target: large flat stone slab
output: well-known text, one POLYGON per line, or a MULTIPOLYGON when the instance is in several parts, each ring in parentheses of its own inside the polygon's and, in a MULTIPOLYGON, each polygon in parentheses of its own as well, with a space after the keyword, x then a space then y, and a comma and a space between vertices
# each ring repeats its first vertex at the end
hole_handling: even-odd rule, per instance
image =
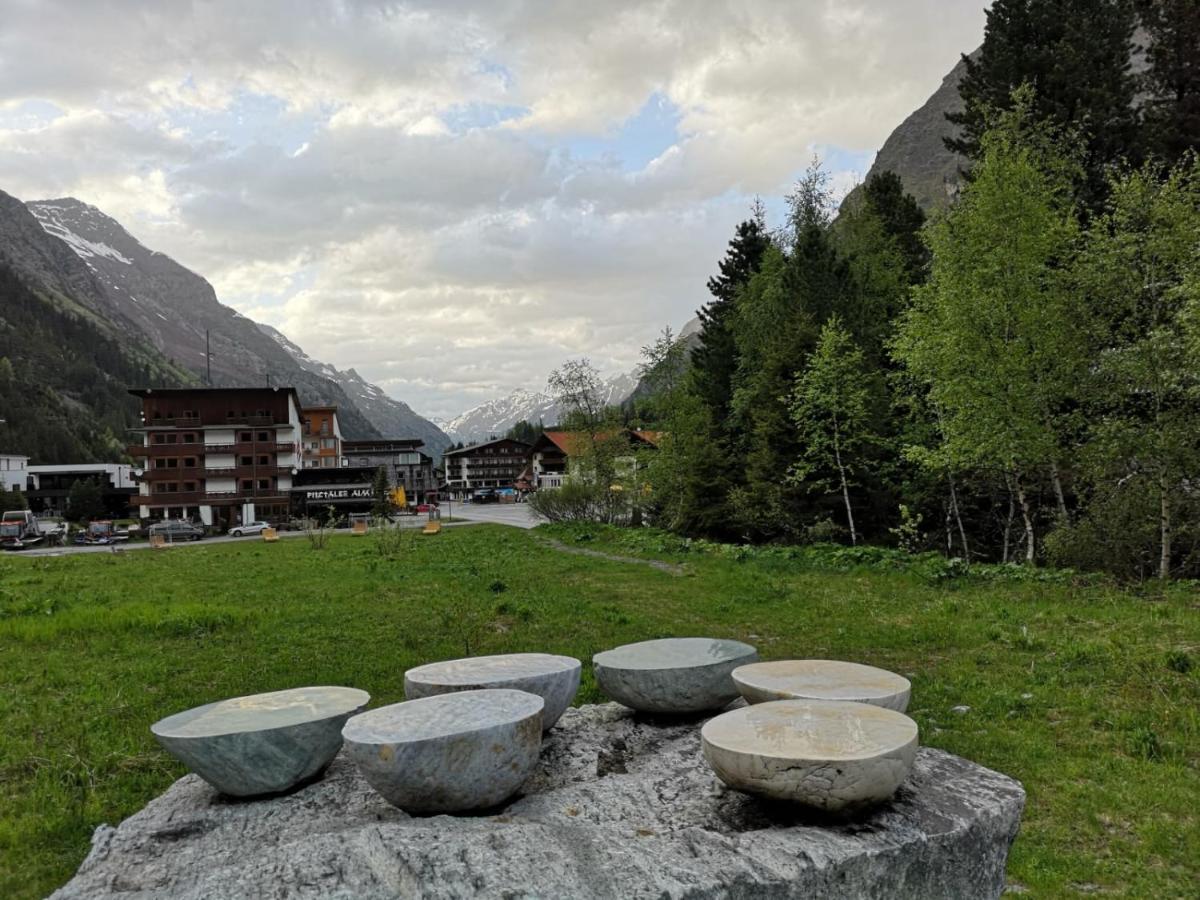
POLYGON ((758 660, 754 646, 733 640, 694 637, 657 639, 624 645, 593 655, 593 670, 597 683, 609 697, 630 708, 643 712, 673 715, 692 714, 721 709, 739 696, 731 675, 735 668, 758 660))
POLYGON ((575 698, 581 679, 581 662, 573 657, 541 653, 517 653, 513 654, 472 657, 436 662, 412 668, 405 673, 405 696, 410 700, 451 692, 495 688, 521 690, 541 696, 544 701, 543 728, 549 730, 575 698))
POLYGON ((846 661, 815 659, 758 662, 739 667, 732 672, 733 679, 743 697, 752 704, 784 699, 810 699, 860 702, 905 712, 911 695, 911 683, 903 676, 877 667, 846 661))
POLYGON ((707 721, 701 731, 703 754, 721 780, 733 788, 774 799, 805 804, 831 813, 880 802, 891 797, 910 772, 918 746, 918 728, 915 722, 899 712, 862 703, 824 700, 781 700, 733 710, 707 721))
POLYGON ((511 797, 534 769, 541 746, 543 699, 535 694, 507 689, 489 689, 442 694, 383 707, 350 718, 343 730, 348 755, 357 764, 365 779, 391 803, 411 813, 461 812, 492 807, 511 797))
POLYGON ((908 779, 891 802, 845 822, 831 823, 795 807, 771 803, 725 788, 702 761, 696 723, 649 722, 614 704, 568 710, 546 739, 538 766, 517 800, 493 816, 412 818, 390 805, 369 786, 344 754, 334 761, 324 779, 287 796, 249 803, 225 801, 198 777, 188 775, 116 829, 103 826, 94 834, 92 851, 73 880, 54 895, 57 900, 146 900, 150 898, 273 897, 306 898, 596 898, 806 898, 995 898, 1003 889, 1005 861, 1023 809, 1024 792, 1013 779, 940 751, 922 747, 908 779))
POLYGON ((334 758, 342 744, 342 727, 349 717, 364 708, 371 698, 365 691, 352 688, 323 686, 298 688, 226 699, 169 716, 151 725, 152 732, 165 749, 220 791, 228 795, 243 797, 289 790, 319 772, 334 758))

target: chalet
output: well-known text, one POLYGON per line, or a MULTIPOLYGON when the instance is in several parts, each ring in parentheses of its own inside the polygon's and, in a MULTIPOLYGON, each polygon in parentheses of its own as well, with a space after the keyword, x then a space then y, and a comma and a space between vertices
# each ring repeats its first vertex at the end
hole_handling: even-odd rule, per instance
POLYGON ((447 451, 443 457, 447 490, 451 497, 460 499, 481 488, 512 488, 526 467, 531 447, 528 443, 508 438, 502 438, 483 442, 455 450, 447 451))
POLYGON ((337 414, 337 406, 304 407, 301 412, 303 425, 302 448, 303 468, 333 468, 341 465, 343 439, 337 414))
MULTIPOLYGON (((586 450, 587 441, 584 436, 576 432, 555 430, 543 432, 535 441, 530 451, 533 486, 537 489, 550 489, 561 487, 570 472, 572 457, 579 458, 586 450)), ((641 448, 655 448, 661 437, 661 432, 624 429, 619 434, 628 440, 631 452, 641 448)), ((608 434, 599 436, 599 440, 607 440, 615 435, 608 434)))

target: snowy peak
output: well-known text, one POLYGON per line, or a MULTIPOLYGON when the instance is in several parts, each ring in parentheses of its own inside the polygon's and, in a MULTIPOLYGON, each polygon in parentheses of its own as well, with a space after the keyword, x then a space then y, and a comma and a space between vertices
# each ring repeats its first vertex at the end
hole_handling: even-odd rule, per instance
POLYGON ((55 200, 35 201, 26 205, 47 233, 64 241, 78 256, 86 261, 96 258, 103 258, 126 265, 133 265, 133 260, 121 252, 115 245, 140 244, 115 221, 94 207, 72 198, 62 198, 55 200))
MULTIPOLYGON (((456 440, 468 443, 486 439, 492 435, 501 436, 520 421, 536 423, 540 420, 547 426, 557 424, 563 412, 553 397, 545 393, 518 389, 504 397, 488 401, 440 424, 443 430, 456 440)), ((619 405, 629 397, 638 384, 637 372, 617 374, 602 383, 601 398, 605 405, 619 405)))

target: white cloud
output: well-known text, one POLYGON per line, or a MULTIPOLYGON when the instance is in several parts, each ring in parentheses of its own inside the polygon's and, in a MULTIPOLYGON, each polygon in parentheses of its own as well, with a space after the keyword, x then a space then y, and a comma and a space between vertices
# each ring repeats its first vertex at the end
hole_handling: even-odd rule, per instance
MULTIPOLYGON (((0 158, 0 188, 28 199, 73 194, 115 215, 146 243, 211 278, 223 299, 280 327, 312 355, 361 372, 427 413, 443 414, 517 386, 541 388, 548 370, 570 355, 587 355, 606 369, 629 368, 642 345, 664 324, 681 325, 706 298, 704 284, 751 195, 779 196, 820 146, 869 151, 934 90, 958 56, 981 40, 984 2, 931 0, 613 0, 603 3, 446 0, 408 3, 347 0, 298 6, 289 0, 244 2, 0 0, 0 158), (679 117, 675 138, 622 132, 653 96, 679 117), (584 138, 637 148, 650 163, 637 167, 576 149, 584 138), (46 106, 62 115, 37 117, 46 106), (280 112, 262 112, 264 98, 280 112)), ((861 173, 838 170, 834 186, 843 190, 861 173)))

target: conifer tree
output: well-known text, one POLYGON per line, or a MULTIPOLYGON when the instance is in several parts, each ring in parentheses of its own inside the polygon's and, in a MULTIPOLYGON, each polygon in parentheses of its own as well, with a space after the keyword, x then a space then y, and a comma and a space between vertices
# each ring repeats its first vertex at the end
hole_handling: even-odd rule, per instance
POLYGON ((995 0, 988 12, 984 40, 977 59, 963 56, 967 70, 959 89, 964 105, 963 111, 947 114, 947 119, 962 129, 959 136, 945 140, 948 147, 976 162, 982 154, 981 139, 993 112, 1012 109, 1012 93, 1025 82, 1035 87, 1034 117, 1078 134, 1086 148, 1083 199, 1093 209, 1101 205, 1106 185, 1106 167, 1127 158, 1135 162, 1140 152, 1134 101, 1137 85, 1131 70, 1135 17, 1130 0, 995 0))
POLYGON ((1194 0, 1139 0, 1139 14, 1150 40, 1146 49, 1148 68, 1141 78, 1141 86, 1147 96, 1144 111, 1146 138, 1149 151, 1168 164, 1173 164, 1190 150, 1200 150, 1200 4, 1194 0))

